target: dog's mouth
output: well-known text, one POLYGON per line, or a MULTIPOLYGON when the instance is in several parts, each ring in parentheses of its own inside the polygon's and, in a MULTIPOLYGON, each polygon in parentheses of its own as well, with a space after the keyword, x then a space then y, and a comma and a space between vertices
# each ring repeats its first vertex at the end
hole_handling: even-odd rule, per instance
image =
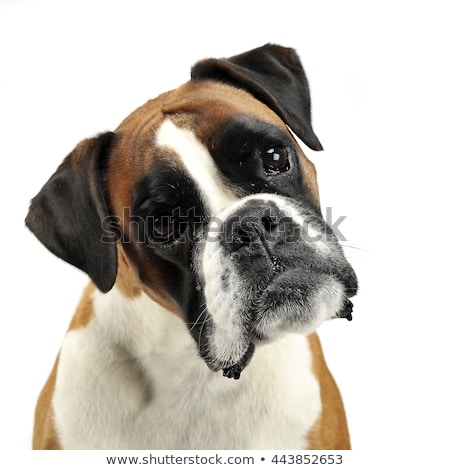
POLYGON ((243 303, 239 317, 235 318, 236 328, 232 334, 220 336, 221 328, 214 329, 214 314, 209 320, 211 326, 209 333, 204 335, 203 356, 205 361, 212 370, 222 370, 225 377, 239 379, 242 372, 248 365, 258 344, 270 342, 289 332, 308 334, 316 330, 323 321, 335 318, 345 318, 351 321, 353 304, 348 298, 352 295, 348 293, 342 282, 332 276, 315 271, 296 268, 275 272, 269 279, 243 303))
POLYGON ((253 302, 254 306, 252 335, 262 340, 272 338, 285 331, 299 331, 305 333, 309 333, 315 330, 323 321, 334 318, 346 318, 351 321, 352 304, 349 298, 352 294, 337 277, 313 269, 293 268, 276 274, 264 289, 260 291, 253 302))
POLYGON ((253 355, 255 348, 254 342, 250 341, 247 351, 245 353, 239 361, 231 366, 223 368, 223 376, 225 377, 232 378, 236 380, 240 378, 241 373, 250 361, 253 355))
MULTIPOLYGON (((231 366, 225 367, 222 369, 224 377, 231 378, 236 380, 239 379, 242 372, 249 363, 252 357, 255 350, 255 344, 262 342, 263 338, 255 336, 250 342, 248 346, 247 350, 240 360, 231 366)), ((349 299, 345 299, 344 304, 341 310, 336 313, 336 318, 344 318, 351 322, 352 320, 353 303, 349 299)))

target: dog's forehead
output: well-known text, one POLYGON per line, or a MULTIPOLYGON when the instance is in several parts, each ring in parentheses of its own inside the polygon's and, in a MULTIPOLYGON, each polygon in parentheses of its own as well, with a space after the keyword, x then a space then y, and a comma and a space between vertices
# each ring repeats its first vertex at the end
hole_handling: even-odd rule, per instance
MULTIPOLYGON (((178 127, 191 130, 202 143, 211 137, 222 124, 237 115, 246 115, 262 122, 267 122, 286 131, 286 125, 273 111, 264 104, 245 91, 228 85, 213 81, 195 82, 190 81, 176 89, 162 94, 156 98, 149 101, 129 115, 119 126, 116 131, 122 138, 126 147, 142 150, 143 146, 147 148, 163 121, 169 119, 178 127)), ((150 152, 146 159, 151 159, 154 155, 150 152)), ((136 158, 136 153, 132 156, 136 158)))
POLYGON ((306 167, 311 165, 288 131, 284 122, 269 108, 247 92, 215 81, 188 82, 177 89, 165 93, 143 105, 126 118, 115 131, 119 138, 109 170, 109 193, 114 207, 132 206, 132 195, 130 190, 146 175, 152 173, 152 167, 164 160, 168 167, 181 170, 189 175, 214 207, 211 207, 212 213, 218 211, 232 201, 235 197, 223 181, 218 169, 205 144, 208 140, 212 146, 211 139, 218 135, 226 124, 243 117, 249 118, 249 122, 265 123, 287 136, 298 146, 300 159, 305 159, 306 167))
POLYGON ((283 129, 286 127, 283 121, 271 109, 244 90, 214 81, 206 81, 202 82, 189 82, 170 93, 164 95, 162 110, 164 114, 176 120, 176 124, 184 127, 186 118, 191 119, 188 125, 195 126, 195 131, 199 139, 202 140, 213 133, 215 128, 231 117, 240 114, 245 114, 253 117, 258 120, 271 123, 283 129))

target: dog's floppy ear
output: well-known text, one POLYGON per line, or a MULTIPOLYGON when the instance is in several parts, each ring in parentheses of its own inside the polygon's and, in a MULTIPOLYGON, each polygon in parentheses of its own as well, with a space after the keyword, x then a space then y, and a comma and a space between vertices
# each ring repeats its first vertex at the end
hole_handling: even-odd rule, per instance
POLYGON ((117 249, 115 243, 102 243, 102 220, 109 215, 103 184, 103 176, 114 137, 114 133, 108 132, 93 138, 82 141, 66 158, 37 195, 32 200, 25 224, 47 248, 57 256, 86 272, 101 291, 106 292, 111 289, 115 281, 117 270, 117 249))
POLYGON ((192 66, 191 75, 192 80, 199 81, 208 79, 215 80, 230 84, 246 90, 259 100, 268 106, 281 117, 302 140, 306 144, 313 150, 323 150, 322 145, 312 129, 310 97, 308 82, 298 55, 293 49, 271 44, 225 59, 205 59, 192 66))

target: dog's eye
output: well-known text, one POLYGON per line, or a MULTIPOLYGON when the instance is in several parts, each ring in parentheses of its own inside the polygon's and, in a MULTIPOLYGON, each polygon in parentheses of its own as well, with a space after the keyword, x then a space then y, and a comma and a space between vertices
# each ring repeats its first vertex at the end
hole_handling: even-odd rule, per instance
POLYGON ((172 215, 162 215, 153 218, 153 223, 151 229, 151 236, 155 241, 163 243, 172 241, 179 237, 180 229, 177 218, 172 215))
POLYGON ((282 172, 288 171, 290 167, 289 158, 289 149, 286 147, 274 146, 262 152, 261 156, 263 163, 265 172, 270 175, 271 174, 276 174, 282 172))

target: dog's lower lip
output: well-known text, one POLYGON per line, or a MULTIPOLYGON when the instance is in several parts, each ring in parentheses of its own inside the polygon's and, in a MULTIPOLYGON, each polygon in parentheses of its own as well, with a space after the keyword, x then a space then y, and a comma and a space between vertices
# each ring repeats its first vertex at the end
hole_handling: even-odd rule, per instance
POLYGON ((248 364, 253 354, 255 346, 253 342, 250 342, 246 352, 238 362, 229 367, 223 368, 223 376, 225 377, 232 378, 236 380, 240 378, 241 373, 248 364))
POLYGON ((336 315, 337 318, 345 318, 349 321, 352 321, 353 304, 350 300, 346 299, 342 308, 336 315))

